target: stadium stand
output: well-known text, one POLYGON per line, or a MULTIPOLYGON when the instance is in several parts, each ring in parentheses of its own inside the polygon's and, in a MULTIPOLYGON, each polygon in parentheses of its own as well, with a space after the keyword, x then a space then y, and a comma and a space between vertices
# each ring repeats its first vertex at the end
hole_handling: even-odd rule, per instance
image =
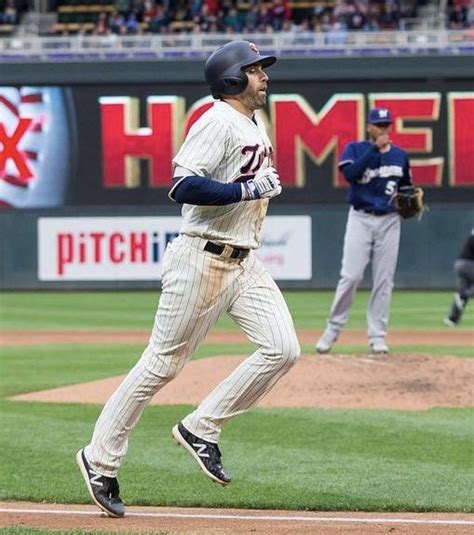
MULTIPOLYGON (((405 29, 422 25, 434 28, 433 22, 439 19, 438 10, 440 5, 434 0, 192 0, 49 0, 48 10, 55 20, 47 26, 39 24, 39 34, 60 35, 140 35, 148 33, 164 35, 190 33, 266 33, 283 32, 297 36, 303 42, 314 32, 329 33, 330 41, 342 40, 346 31, 378 31, 405 29)), ((469 0, 439 0, 446 2, 442 16, 442 25, 446 19, 453 30, 468 27, 474 11, 469 0)), ((8 27, 8 34, 16 31, 30 0, 0 0, 0 24, 8 27)))
POLYGON ((238 37, 256 41, 265 52, 276 53, 283 57, 425 54, 474 54, 474 0, 441 0, 442 6, 428 0, 259 0, 41 0, 50 4, 48 13, 36 13, 27 9, 27 0, 0 0, 0 61, 33 60, 69 61, 79 59, 94 60, 203 58, 218 45, 238 37))

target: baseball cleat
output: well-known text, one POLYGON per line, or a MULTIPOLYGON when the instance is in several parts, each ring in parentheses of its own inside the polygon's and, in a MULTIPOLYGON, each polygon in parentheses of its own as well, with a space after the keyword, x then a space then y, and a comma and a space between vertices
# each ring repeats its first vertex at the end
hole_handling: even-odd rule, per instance
POLYGON ((454 321, 450 319, 452 318, 447 317, 443 319, 443 323, 447 326, 452 327, 456 326, 458 324, 454 321))
POLYGON ((117 479, 104 476, 95 471, 89 464, 85 456, 84 449, 80 449, 76 455, 76 462, 86 484, 87 489, 91 497, 98 507, 109 516, 119 518, 125 516, 125 510, 124 505, 119 495, 119 485, 117 479))
POLYGON ((330 331, 329 332, 326 330, 319 339, 316 345, 316 349, 318 353, 323 354, 330 352, 332 348, 333 343, 337 340, 338 335, 330 331))
POLYGON ((376 355, 388 355, 389 351, 389 349, 385 342, 381 341, 377 341, 370 344, 370 353, 376 355))
POLYGON ((221 462, 221 454, 217 444, 206 441, 189 432, 181 422, 172 428, 172 435, 177 444, 185 448, 198 464, 202 471, 213 481, 223 486, 228 485, 231 481, 231 477, 225 472, 221 462))
POLYGON ((332 344, 330 343, 322 337, 318 340, 318 341, 316 345, 316 349, 318 353, 323 354, 330 352, 331 348, 332 348, 332 344))

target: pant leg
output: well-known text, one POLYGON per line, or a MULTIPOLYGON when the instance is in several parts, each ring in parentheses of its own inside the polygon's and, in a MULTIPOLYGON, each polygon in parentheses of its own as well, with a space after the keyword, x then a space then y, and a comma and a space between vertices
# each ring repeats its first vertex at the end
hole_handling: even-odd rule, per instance
POLYGON ((364 272, 371 255, 372 243, 372 229, 370 223, 370 219, 374 216, 358 212, 351 208, 348 216, 344 240, 342 264, 340 275, 326 328, 331 334, 336 335, 342 330, 348 319, 351 305, 356 291, 363 277, 364 272))
POLYGON ((240 279, 234 300, 228 311, 229 315, 242 327, 251 342, 257 345, 257 350, 241 364, 204 399, 197 409, 183 420, 185 427, 198 436, 212 442, 217 442, 223 425, 229 419, 244 412, 257 403, 291 367, 300 355, 300 348, 291 316, 285 301, 278 287, 259 261, 253 255, 245 261, 244 271, 240 279))
POLYGON ((456 292, 453 299, 448 317, 453 322, 457 324, 460 322, 463 312, 470 298, 474 293, 474 261, 466 259, 457 259, 454 264, 454 269, 457 279, 456 292))
POLYGON ((372 263, 372 288, 367 311, 368 335, 369 341, 379 338, 384 338, 387 333, 393 287, 399 248, 401 219, 397 212, 378 218, 374 218, 376 227, 374 231, 374 239, 372 263))
POLYGON ((474 260, 462 259, 462 258, 456 260, 454 264, 454 270, 456 274, 457 278, 457 291, 462 298, 467 300, 474 295, 474 260))
POLYGON ((150 400, 158 391, 178 374, 230 301, 232 295, 227 291, 232 285, 232 278, 226 270, 222 271, 218 257, 190 247, 179 238, 169 245, 164 260, 161 296, 150 340, 140 359, 105 405, 95 427, 91 442, 86 448, 86 454, 90 463, 99 473, 111 477, 115 476, 127 451, 129 435, 137 423, 150 400))

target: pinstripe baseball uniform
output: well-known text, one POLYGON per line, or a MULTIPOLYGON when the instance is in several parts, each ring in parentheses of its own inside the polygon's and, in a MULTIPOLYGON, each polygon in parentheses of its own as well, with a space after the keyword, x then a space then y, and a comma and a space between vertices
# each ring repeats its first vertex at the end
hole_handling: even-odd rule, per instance
MULTIPOLYGON (((301 351, 288 308, 278 287, 254 253, 260 244, 261 231, 269 199, 258 199, 250 202, 237 202, 221 206, 183 205, 183 222, 180 234, 167 248, 163 262, 162 292, 150 340, 141 358, 106 404, 97 422, 91 443, 84 450, 91 466, 104 476, 115 477, 127 449, 128 437, 151 398, 181 370, 222 314, 227 313, 244 331, 257 349, 204 399, 194 411, 181 421, 190 432, 207 441, 217 443, 223 424, 230 418, 245 411, 259 401, 285 372, 294 364, 301 351), (242 256, 233 258, 235 251, 246 251, 242 256)), ((272 166, 272 147, 262 120, 256 114, 252 120, 223 101, 218 101, 193 125, 173 162, 180 169, 186 169, 196 176, 224 183, 245 182, 259 170, 272 166)))

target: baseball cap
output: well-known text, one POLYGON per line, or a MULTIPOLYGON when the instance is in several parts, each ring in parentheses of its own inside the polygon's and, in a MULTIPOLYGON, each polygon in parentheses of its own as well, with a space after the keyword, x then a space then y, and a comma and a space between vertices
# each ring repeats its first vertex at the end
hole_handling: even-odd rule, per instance
POLYGON ((375 108, 369 111, 367 122, 372 124, 387 123, 393 123, 393 118, 391 112, 386 108, 379 107, 381 108, 375 108))

